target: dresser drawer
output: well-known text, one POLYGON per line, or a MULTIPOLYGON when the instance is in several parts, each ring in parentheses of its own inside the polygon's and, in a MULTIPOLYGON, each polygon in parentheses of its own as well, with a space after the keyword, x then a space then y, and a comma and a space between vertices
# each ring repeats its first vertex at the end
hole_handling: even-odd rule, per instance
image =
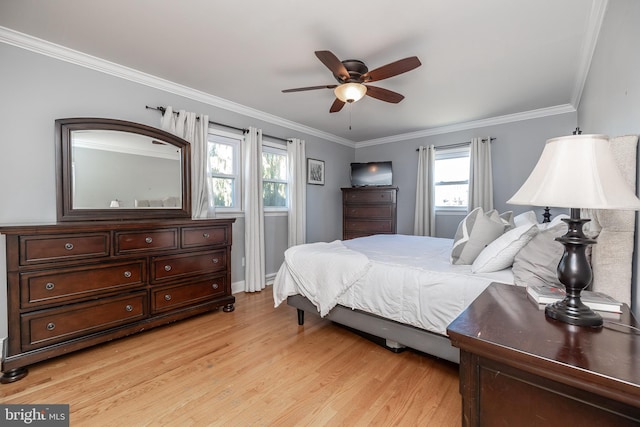
POLYGON ((119 292, 123 290, 144 284, 145 261, 141 260, 136 262, 98 265, 25 273, 20 274, 20 281, 21 307, 26 309, 49 304, 68 302, 80 299, 92 298, 101 294, 119 292))
POLYGON ((348 206, 344 208, 344 213, 346 217, 353 218, 392 218, 394 214, 395 208, 393 205, 382 205, 378 206, 374 205, 366 206, 357 206, 348 206))
POLYGON ((173 286, 166 286, 154 289, 151 296, 152 312, 160 312, 176 308, 182 306, 193 305, 225 294, 226 282, 226 275, 220 275, 188 284, 173 286))
POLYGON ((115 232, 115 248, 116 254, 121 254, 170 249, 177 249, 177 229, 168 229, 164 230, 153 230, 129 232, 115 232))
POLYGON ((51 344, 141 320, 147 317, 147 292, 138 292, 132 294, 65 306, 59 309, 45 310, 21 315, 22 344, 23 351, 45 346, 51 344))
POLYGON ((158 257, 153 258, 152 263, 152 281, 167 279, 185 276, 203 274, 224 271, 227 265, 226 249, 216 251, 202 252, 182 254, 174 256, 158 257))
POLYGON ((393 221, 389 220, 348 220, 345 225, 348 231, 351 232, 365 231, 370 234, 383 233, 393 233, 393 221))
POLYGON ((362 190, 358 191, 346 191, 344 194, 344 202, 349 203, 394 203, 396 191, 394 190, 362 190))
POLYGON ((89 258, 105 257, 109 255, 109 233, 96 233, 94 234, 78 234, 23 236, 20 237, 20 264, 25 265, 49 262, 89 258))
POLYGON ((181 229, 181 244, 182 248, 188 248, 215 245, 223 245, 230 244, 230 236, 228 236, 229 227, 221 226, 215 227, 186 227, 181 229))

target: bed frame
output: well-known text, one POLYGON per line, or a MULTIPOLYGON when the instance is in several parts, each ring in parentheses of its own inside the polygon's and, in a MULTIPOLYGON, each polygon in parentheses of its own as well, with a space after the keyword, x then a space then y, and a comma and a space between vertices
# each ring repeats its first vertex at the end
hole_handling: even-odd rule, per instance
MULTIPOLYGON (((385 340, 384 346, 391 351, 398 351, 408 347, 459 364, 459 349, 452 346, 448 337, 361 311, 338 305, 324 317, 334 322, 385 340)), ((301 295, 288 296, 287 303, 297 309, 298 323, 301 327, 304 323, 304 313, 309 312, 319 316, 318 310, 311 302, 301 295)))

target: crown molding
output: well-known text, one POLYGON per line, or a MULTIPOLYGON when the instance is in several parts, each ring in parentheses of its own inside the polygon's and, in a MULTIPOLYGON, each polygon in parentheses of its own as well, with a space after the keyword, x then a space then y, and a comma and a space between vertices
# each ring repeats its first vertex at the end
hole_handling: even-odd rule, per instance
POLYGON ((599 33, 608 0, 593 0, 592 12, 590 16, 588 37, 583 50, 583 60, 579 72, 572 103, 502 116, 439 127, 365 141, 356 142, 261 111, 164 79, 90 55, 44 40, 0 26, 0 42, 4 43, 100 72, 194 100, 199 102, 260 120, 269 123, 353 148, 358 148, 407 140, 470 129, 495 125, 565 113, 575 112, 584 85, 599 33))
POLYGON ((592 0, 591 11, 586 26, 585 36, 580 57, 580 60, 576 74, 575 86, 572 94, 571 103, 578 108, 588 75, 593 57, 608 4, 608 0, 592 0))
POLYGON ((174 94, 213 106, 240 114, 289 129, 307 134, 354 148, 355 144, 353 141, 270 114, 200 91, 124 66, 19 32, 0 26, 0 41, 7 44, 87 68, 110 75, 174 94))
POLYGON ((544 108, 479 120, 439 127, 431 128, 419 131, 364 141, 356 143, 356 148, 360 148, 370 146, 402 141, 420 138, 466 130, 504 124, 514 122, 540 118, 555 115, 575 112, 576 108, 571 103, 557 106, 544 108))

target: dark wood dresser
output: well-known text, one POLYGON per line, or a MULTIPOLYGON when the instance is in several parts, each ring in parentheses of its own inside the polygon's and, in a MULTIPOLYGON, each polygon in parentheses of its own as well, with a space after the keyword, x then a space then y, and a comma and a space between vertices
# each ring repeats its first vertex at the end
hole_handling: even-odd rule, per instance
POLYGON ((234 310, 235 297, 231 294, 230 269, 233 219, 210 220, 153 220, 112 222, 96 221, 37 226, 1 227, 0 233, 6 235, 8 302, 8 338, 2 363, 2 383, 15 381, 27 375, 26 366, 53 357, 221 307, 226 311, 234 310))
POLYGON ((527 298, 525 288, 492 283, 447 329, 453 345, 460 348, 460 390, 463 402, 463 426, 470 426, 617 426, 640 426, 640 333, 637 322, 625 304, 620 320, 605 320, 604 328, 583 328, 546 318, 543 312, 527 298))
POLYGON ((369 187, 354 187, 342 188, 343 202, 343 240, 377 234, 396 234, 397 187, 383 186, 384 187, 371 186, 369 187))

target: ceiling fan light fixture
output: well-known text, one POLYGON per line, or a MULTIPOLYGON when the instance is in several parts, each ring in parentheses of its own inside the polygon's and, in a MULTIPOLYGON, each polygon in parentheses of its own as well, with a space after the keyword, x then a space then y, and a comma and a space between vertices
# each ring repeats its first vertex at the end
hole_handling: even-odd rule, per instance
POLYGON ((340 100, 344 102, 351 103, 356 102, 364 97, 367 91, 367 87, 365 85, 358 83, 350 82, 342 84, 335 88, 334 92, 336 97, 340 100))

